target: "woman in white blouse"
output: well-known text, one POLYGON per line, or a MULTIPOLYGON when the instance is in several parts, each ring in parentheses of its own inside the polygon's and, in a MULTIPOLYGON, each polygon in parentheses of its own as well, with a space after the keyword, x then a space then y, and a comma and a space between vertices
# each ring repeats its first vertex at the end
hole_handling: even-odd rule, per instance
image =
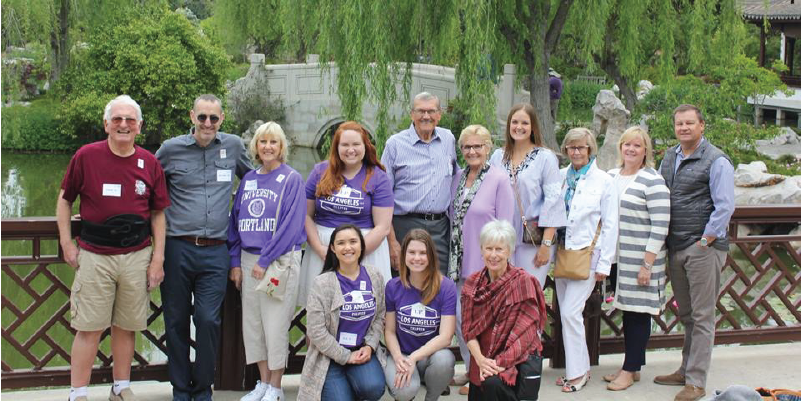
POLYGON ((567 224, 564 204, 561 198, 561 189, 562 179, 559 172, 558 160, 554 152, 545 147, 535 110, 530 104, 518 104, 511 109, 508 115, 506 129, 506 142, 504 147, 495 151, 490 159, 490 163, 507 171, 514 191, 515 201, 515 214, 513 222, 517 235, 517 241, 512 261, 514 265, 521 267, 536 277, 543 288, 550 268, 553 246, 557 227, 562 227, 567 224), (530 243, 524 234, 526 229, 533 234, 540 227, 544 228, 541 244, 530 243), (524 228, 523 219, 528 222, 524 228))

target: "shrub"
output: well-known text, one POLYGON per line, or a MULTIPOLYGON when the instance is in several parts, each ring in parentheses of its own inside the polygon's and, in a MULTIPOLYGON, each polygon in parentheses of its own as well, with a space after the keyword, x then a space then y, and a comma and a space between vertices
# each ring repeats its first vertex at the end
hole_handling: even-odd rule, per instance
POLYGON ((222 49, 217 47, 182 15, 160 8, 141 7, 134 14, 127 10, 121 10, 127 17, 109 16, 107 25, 89 37, 84 49, 77 53, 71 66, 59 82, 61 92, 65 95, 61 115, 61 129, 66 135, 76 138, 101 132, 103 107, 108 100, 119 94, 128 94, 141 105, 145 122, 142 143, 155 146, 165 139, 185 132, 188 122, 187 114, 195 97, 203 93, 223 95, 225 74, 229 63, 222 49))
POLYGON ((584 81, 564 81, 563 93, 559 103, 558 114, 558 121, 576 121, 591 121, 593 117, 592 108, 595 104, 595 101, 599 91, 607 88, 603 85, 584 81))
POLYGON ((60 104, 57 100, 50 98, 43 98, 32 102, 29 106, 14 105, 3 109, 2 148, 6 149, 26 151, 68 151, 76 149, 80 144, 75 139, 56 134, 58 130, 57 111, 60 104))

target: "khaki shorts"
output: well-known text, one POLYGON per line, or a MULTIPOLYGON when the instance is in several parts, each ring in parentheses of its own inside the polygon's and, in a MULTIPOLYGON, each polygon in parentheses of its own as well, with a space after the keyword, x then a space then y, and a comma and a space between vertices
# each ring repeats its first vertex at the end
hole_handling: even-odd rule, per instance
POLYGON ((147 269, 151 259, 152 245, 140 250, 120 255, 100 255, 80 248, 78 259, 78 267, 71 289, 70 303, 71 307, 71 327, 80 331, 96 331, 103 330, 113 325, 127 331, 140 331, 147 328, 149 297, 147 290, 147 269))

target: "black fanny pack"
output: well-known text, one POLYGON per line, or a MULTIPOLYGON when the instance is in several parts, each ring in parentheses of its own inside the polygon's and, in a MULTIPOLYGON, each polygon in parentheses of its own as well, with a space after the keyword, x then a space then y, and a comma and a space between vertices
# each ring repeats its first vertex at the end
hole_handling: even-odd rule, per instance
POLYGON ((94 245, 121 248, 125 248, 138 245, 145 241, 151 234, 151 228, 150 221, 136 214, 123 214, 110 217, 101 224, 94 223, 82 220, 81 240, 94 245))

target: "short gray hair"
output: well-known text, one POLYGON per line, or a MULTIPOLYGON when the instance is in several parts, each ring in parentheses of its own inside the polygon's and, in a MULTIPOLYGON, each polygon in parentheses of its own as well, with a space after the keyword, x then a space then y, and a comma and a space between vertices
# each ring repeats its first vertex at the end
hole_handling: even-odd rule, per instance
POLYGON ((510 253, 510 257, 514 253, 517 236, 516 232, 512 225, 508 221, 493 219, 482 227, 479 238, 481 248, 488 244, 493 244, 493 243, 506 245, 510 253))
POLYGON ((415 105, 418 101, 428 101, 435 100, 437 105, 437 110, 441 110, 441 104, 439 98, 435 95, 424 91, 414 96, 411 106, 412 110, 414 109, 415 105))
POLYGON ((222 102, 218 97, 213 94, 202 94, 195 99, 193 103, 193 109, 195 109, 200 101, 204 101, 213 103, 218 104, 222 109, 222 102))
POLYGON ((248 150, 250 158, 257 164, 263 164, 258 155, 258 141, 264 136, 278 139, 278 140, 281 145, 281 150, 278 159, 281 163, 285 163, 289 148, 288 142, 284 131, 278 123, 271 121, 260 125, 255 132, 250 142, 248 150))
POLYGON ((126 105, 134 107, 136 111, 137 117, 137 121, 142 121, 142 113, 140 105, 134 100, 130 96, 122 94, 116 97, 107 103, 104 110, 104 115, 103 119, 106 121, 110 121, 111 117, 111 110, 113 106, 122 105, 126 105))
POLYGON ((572 142, 584 140, 589 147, 589 152, 588 156, 592 156, 597 154, 598 150, 597 142, 594 134, 589 129, 582 127, 570 129, 564 138, 561 148, 561 152, 564 154, 568 154, 567 149, 567 145, 572 142))

